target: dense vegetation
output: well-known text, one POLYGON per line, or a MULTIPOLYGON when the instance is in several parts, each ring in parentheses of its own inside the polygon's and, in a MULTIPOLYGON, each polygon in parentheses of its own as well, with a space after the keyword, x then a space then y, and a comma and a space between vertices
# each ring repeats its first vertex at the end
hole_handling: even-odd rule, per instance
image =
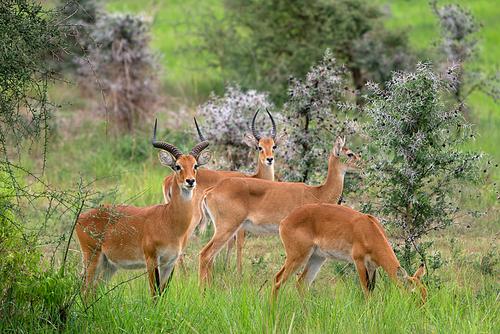
MULTIPOLYGON (((276 306, 270 303, 271 280, 284 262, 284 249, 278 236, 266 237, 248 236, 241 274, 233 268, 224 271, 221 260, 216 262, 217 278, 215 286, 207 290, 197 285, 198 253, 210 239, 213 231, 189 239, 184 268, 177 269, 168 292, 158 301, 150 299, 144 271, 121 273, 98 293, 98 300, 84 302, 80 297, 82 266, 79 248, 72 235, 76 214, 100 203, 130 204, 144 206, 163 202, 161 182, 171 172, 160 165, 151 144, 153 117, 159 117, 158 139, 171 142, 186 152, 196 140, 191 117, 196 115, 207 136, 216 136, 217 115, 234 113, 233 138, 246 131, 244 118, 250 118, 254 107, 269 107, 278 123, 278 131, 288 131, 291 137, 287 151, 298 145, 297 154, 277 154, 281 177, 318 184, 326 171, 323 157, 331 151, 332 137, 338 133, 348 134, 347 146, 360 153, 366 141, 373 146, 361 153, 368 159, 397 137, 391 123, 383 124, 385 103, 394 111, 401 105, 419 104, 422 100, 403 101, 395 97, 396 81, 405 81, 406 73, 398 76, 372 71, 373 62, 342 64, 350 55, 331 55, 317 47, 314 59, 303 59, 299 72, 285 75, 285 83, 267 86, 284 95, 275 99, 260 91, 247 91, 236 84, 225 85, 224 79, 243 77, 234 62, 231 74, 212 66, 213 56, 199 51, 203 46, 190 29, 191 23, 209 8, 203 22, 209 26, 224 19, 224 1, 142 2, 126 0, 110 2, 107 8, 112 11, 146 12, 151 20, 118 14, 110 16, 142 27, 152 26, 152 45, 164 56, 159 60, 165 71, 161 74, 164 95, 148 111, 135 107, 134 126, 127 126, 127 133, 109 130, 105 98, 66 84, 47 85, 51 72, 45 69, 46 50, 61 55, 58 43, 46 45, 37 61, 14 65, 24 67, 21 78, 31 80, 15 93, 43 92, 33 97, 49 105, 35 108, 43 111, 39 122, 29 123, 35 131, 24 130, 23 116, 19 116, 20 132, 37 136, 13 140, 7 132, 0 180, 2 304, 0 310, 0 331, 83 332, 279 332, 449 332, 499 332, 500 295, 498 189, 495 183, 498 171, 500 110, 494 100, 476 89, 460 107, 453 107, 454 95, 428 90, 431 78, 423 76, 423 87, 400 87, 427 91, 439 100, 426 101, 436 115, 465 112, 467 118, 451 119, 446 128, 454 134, 441 136, 432 117, 423 119, 427 128, 438 131, 417 152, 421 161, 432 164, 431 158, 440 158, 442 172, 420 182, 413 195, 422 199, 431 186, 443 194, 440 206, 422 205, 427 215, 404 236, 413 243, 420 239, 423 247, 404 266, 412 267, 425 258, 427 273, 424 279, 430 298, 423 308, 396 289, 385 273, 380 273, 373 297, 365 301, 353 266, 327 261, 303 303, 289 280, 276 306), (360 99, 352 69, 360 65, 372 80, 395 80, 367 101, 366 109, 355 108, 360 99), (460 182, 444 189, 442 180, 451 181, 445 172, 456 171, 456 162, 442 158, 454 153, 479 171, 463 170, 453 175, 460 182), (358 137, 359 124, 379 124, 365 133, 378 141, 358 137), (52 103, 75 102, 54 110, 54 118, 50 119, 52 103), (463 208, 473 208, 450 219, 456 204, 463 208), (439 155, 425 157, 439 142, 439 155), (30 66, 35 63, 44 65, 34 76, 30 66), (4 170, 13 161, 20 164, 16 171, 4 170), (486 152, 482 161, 474 151, 486 152), (16 141, 25 144, 14 151, 16 141), (454 142, 457 136, 464 142, 454 142)), ((380 48, 379 59, 384 59, 400 45, 417 58, 434 54, 428 43, 439 35, 435 11, 426 1, 392 1, 373 5, 376 14, 367 29, 377 29, 378 37, 399 39, 392 49, 380 48), (391 34, 389 29, 397 27, 403 34, 391 34)), ((394 218, 396 225, 385 225, 394 248, 414 251, 413 245, 398 245, 398 222, 405 222, 405 217, 383 212, 401 208, 382 205, 387 196, 375 189, 383 183, 387 195, 399 195, 398 181, 389 168, 376 175, 373 166, 413 167, 411 159, 398 160, 392 145, 385 155, 369 161, 373 171, 364 182, 349 179, 343 203, 360 210, 359 199, 381 205, 380 214, 394 218)), ((494 74, 498 45, 495 41, 500 7, 484 1, 466 2, 483 25, 480 31, 484 44, 477 42, 481 52, 464 62, 464 69, 494 74)), ((152 60, 154 54, 145 49, 135 49, 123 42, 122 47, 130 51, 129 57, 111 47, 102 50, 105 60, 128 65, 111 70, 126 82, 128 67, 134 57, 152 60)), ((92 41, 86 40, 91 53, 82 55, 78 44, 72 53, 86 64, 92 57, 92 41)), ((230 155, 218 152, 210 168, 220 168, 230 155)), ((373 43, 373 39, 360 39, 353 45, 361 53, 373 43)), ((98 24, 102 44, 116 32, 98 24)), ((263 77, 248 77, 240 83, 249 89, 263 77)), ((22 102, 7 109, 2 100, 2 114, 8 116, 8 110, 26 110, 22 102)), ((240 147, 237 162, 256 160, 240 147)), ((269 61, 263 71, 284 70, 269 61)), ((140 91, 127 87, 122 101, 140 91)), ((71 25, 93 22, 77 16, 71 25)), ((148 36, 142 35, 137 42, 147 48, 148 36)), ((238 5, 255 6, 256 1, 237 1, 238 5)), ((152 77, 137 77, 137 87, 152 77)), ((60 36, 32 43, 61 41, 60 36)), ((4 117, 1 130, 6 129, 11 120, 4 117)), ((272 24, 271 19, 258 31, 263 32, 272 24)), ((231 144, 221 140, 219 151, 231 144)), ((125 23, 120 37, 128 38, 125 23)), ((262 48, 258 37, 250 42, 262 48)), ((116 88, 111 81, 103 90, 116 88)), ((407 71, 416 72, 414 62, 407 71)), ((44 12, 37 17, 53 17, 44 12)), ((6 32, 6 26, 0 26, 0 33, 6 32)), ((251 67, 247 59, 241 64, 251 67)))

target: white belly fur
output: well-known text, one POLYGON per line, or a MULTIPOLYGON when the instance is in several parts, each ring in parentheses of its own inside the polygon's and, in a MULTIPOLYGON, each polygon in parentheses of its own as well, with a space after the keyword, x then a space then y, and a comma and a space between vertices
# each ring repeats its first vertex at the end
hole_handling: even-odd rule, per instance
POLYGON ((250 220, 245 220, 242 225, 242 226, 245 230, 255 234, 263 235, 272 234, 279 234, 279 225, 270 224, 262 225, 256 225, 250 220))
POLYGON ((316 247, 315 252, 322 257, 335 261, 339 261, 351 263, 354 263, 352 257, 342 252, 334 250, 322 250, 316 247))

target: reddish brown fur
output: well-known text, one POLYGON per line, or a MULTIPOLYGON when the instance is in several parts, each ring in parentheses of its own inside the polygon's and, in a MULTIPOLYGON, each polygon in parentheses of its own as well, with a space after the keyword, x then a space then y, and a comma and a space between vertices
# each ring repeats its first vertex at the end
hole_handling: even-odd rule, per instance
POLYGON ((267 229, 266 233, 278 232, 279 223, 301 204, 324 202, 336 203, 342 194, 343 186, 343 176, 346 171, 358 168, 355 164, 360 162, 360 158, 347 148, 343 147, 345 140, 339 137, 335 142, 334 148, 330 157, 327 179, 324 184, 317 186, 310 186, 303 183, 283 183, 254 179, 231 178, 223 180, 211 188, 204 191, 205 202, 200 203, 200 211, 205 203, 211 215, 216 228, 213 238, 200 253, 200 278, 207 283, 211 283, 213 268, 213 260, 222 247, 242 228, 249 229, 267 229), (242 224, 246 221, 251 221, 251 223, 242 224))
POLYGON ((332 204, 308 204, 295 209, 280 225, 280 235, 286 251, 286 260, 283 267, 274 278, 274 295, 276 300, 280 288, 292 275, 305 265, 303 272, 299 277, 296 286, 301 296, 305 278, 310 286, 325 259, 330 257, 336 260, 354 263, 365 294, 369 294, 370 286, 373 287, 376 270, 380 265, 394 282, 399 286, 398 274, 403 276, 402 279, 405 287, 412 291, 417 289, 424 301, 426 297, 426 291, 420 280, 424 273, 423 265, 416 273, 414 277, 409 277, 399 263, 387 239, 386 233, 381 225, 373 216, 361 213, 349 208, 332 204))
POLYGON ((105 205, 81 214, 75 229, 81 248, 86 268, 86 288, 97 285, 97 276, 102 270, 103 281, 109 280, 119 268, 128 269, 137 269, 146 267, 148 271, 148 278, 152 296, 163 291, 177 259, 182 252, 186 245, 186 235, 192 216, 195 203, 191 182, 196 179, 196 171, 195 166, 206 164, 212 156, 212 151, 208 150, 200 153, 196 159, 190 155, 183 155, 176 159, 166 151, 159 151, 159 158, 162 163, 174 169, 181 165, 181 170, 174 171, 175 184, 172 188, 172 200, 167 204, 142 207, 105 205))
MULTIPOLYGON (((197 177, 197 187, 195 191, 195 200, 197 204, 199 202, 204 190, 213 186, 222 180, 232 177, 245 178, 256 178, 270 180, 274 180, 274 163, 270 165, 266 164, 266 159, 271 157, 274 161, 274 148, 282 145, 286 142, 287 136, 284 132, 276 136, 276 142, 271 138, 261 138, 259 142, 257 143, 252 135, 246 133, 244 137, 252 137, 255 142, 255 144, 250 145, 251 141, 246 139, 248 145, 252 147, 260 147, 263 149, 259 149, 258 162, 258 169, 256 173, 252 175, 248 175, 240 172, 230 171, 216 171, 205 169, 199 169, 197 177)), ((168 203, 167 193, 172 184, 173 176, 172 174, 164 179, 162 187, 164 195, 165 202, 168 203)), ((195 210, 190 227, 188 231, 188 236, 189 238, 200 221, 200 216, 198 210, 195 210)))

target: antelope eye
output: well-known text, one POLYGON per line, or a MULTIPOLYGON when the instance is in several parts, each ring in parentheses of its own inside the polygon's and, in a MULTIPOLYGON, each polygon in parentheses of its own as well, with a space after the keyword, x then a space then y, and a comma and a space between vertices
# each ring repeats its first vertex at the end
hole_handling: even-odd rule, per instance
POLYGON ((180 171, 182 169, 180 165, 176 165, 175 168, 176 171, 180 171))
POLYGON ((351 152, 346 155, 349 157, 353 157, 354 155, 355 154, 351 152))
POLYGON ((260 151, 264 150, 263 149, 263 148, 259 146, 258 149, 260 151))
POLYGON ((274 144, 272 148, 274 150, 277 148, 274 144))
POLYGON ((198 165, 194 165, 193 168, 195 171, 200 167, 198 165))

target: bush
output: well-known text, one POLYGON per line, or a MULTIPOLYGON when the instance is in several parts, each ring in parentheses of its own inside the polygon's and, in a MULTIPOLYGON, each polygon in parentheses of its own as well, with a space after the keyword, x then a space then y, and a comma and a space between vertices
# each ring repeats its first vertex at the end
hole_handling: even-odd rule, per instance
POLYGON ((402 252, 404 263, 407 268, 417 255, 425 261, 427 245, 420 242, 421 237, 433 230, 444 229, 455 223, 459 216, 481 215, 480 211, 463 209, 457 201, 456 194, 469 189, 470 184, 481 183, 485 174, 481 168, 482 152, 463 151, 464 144, 476 135, 471 124, 467 122, 460 111, 463 106, 461 103, 448 107, 442 99, 443 93, 454 89, 458 83, 457 77, 460 66, 451 67, 442 74, 433 74, 431 62, 417 64, 415 73, 402 72, 394 73, 385 90, 381 90, 376 83, 369 83, 368 88, 373 91, 373 96, 367 99, 366 113, 370 120, 363 128, 363 132, 368 138, 367 149, 371 155, 370 162, 366 169, 367 190, 372 197, 370 202, 365 204, 363 211, 371 212, 378 216, 382 216, 388 227, 396 229, 397 237, 403 240, 402 252))
POLYGON ((130 14, 105 14, 98 18, 95 26, 89 31, 94 42, 88 45, 88 59, 77 59, 79 63, 79 73, 83 78, 83 82, 89 87, 95 88, 95 83, 106 97, 106 114, 113 115, 118 128, 132 132, 135 123, 140 121, 146 115, 150 113, 158 99, 159 89, 158 73, 160 69, 158 63, 158 56, 148 49, 151 37, 149 33, 151 24, 142 16, 135 17, 130 14))
POLYGON ((346 115, 338 115, 339 107, 345 107, 344 112, 349 109, 349 104, 340 103, 343 95, 347 93, 347 81, 345 77, 348 73, 346 66, 339 66, 329 50, 327 50, 322 61, 316 66, 311 68, 305 79, 297 78, 290 78, 289 89, 289 99, 284 105, 284 122, 287 128, 283 129, 290 135, 283 154, 284 166, 279 172, 284 181, 303 182, 310 184, 325 182, 321 179, 328 167, 328 158, 332 149, 333 138, 338 135, 352 134, 353 130, 346 115))
POLYGON ((50 263, 42 253, 37 231, 28 231, 21 222, 15 218, 13 202, 15 198, 14 187, 7 173, 0 171, 0 287, 1 291, 0 300, 0 331, 22 327, 27 323, 43 319, 55 325, 60 325, 65 323, 68 310, 72 300, 79 287, 79 279, 75 271, 69 271, 69 275, 61 275, 50 263))

